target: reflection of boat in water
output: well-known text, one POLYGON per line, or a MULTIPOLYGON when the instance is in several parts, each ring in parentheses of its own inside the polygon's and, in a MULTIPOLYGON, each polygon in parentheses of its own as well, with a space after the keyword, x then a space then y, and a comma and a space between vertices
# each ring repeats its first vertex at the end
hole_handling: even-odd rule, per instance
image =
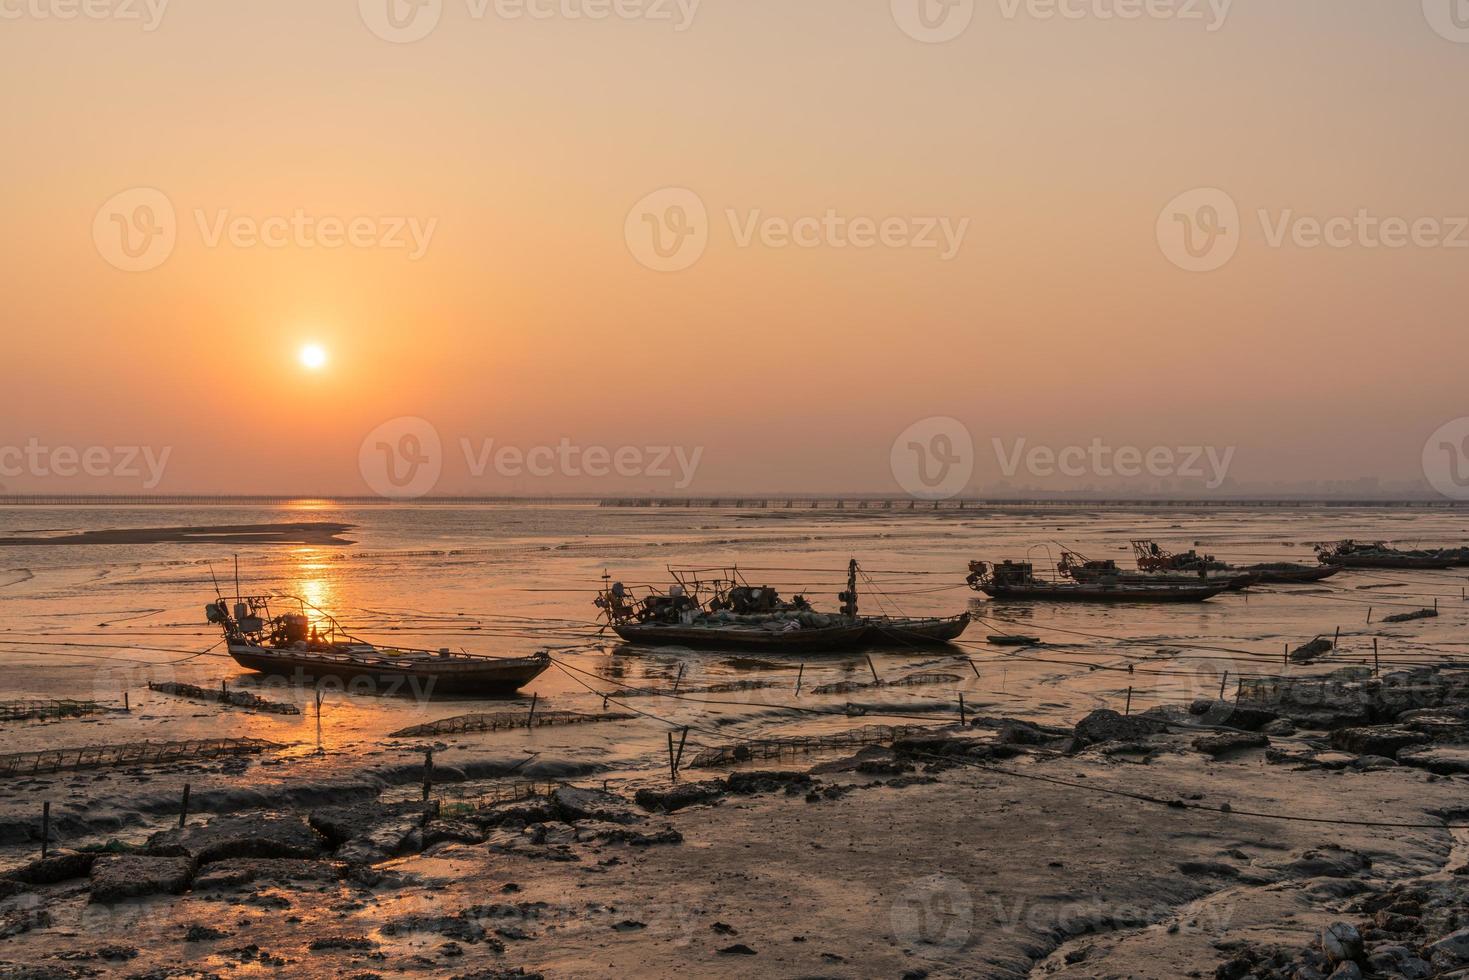
POLYGON ((317 610, 321 625, 313 624, 305 600, 297 599, 301 612, 274 616, 270 609, 270 596, 238 596, 228 600, 222 596, 205 608, 209 622, 222 627, 230 656, 246 669, 306 682, 338 681, 351 693, 428 696, 436 694, 502 694, 514 692, 546 670, 551 663, 548 653, 506 658, 452 652, 379 647, 345 633, 335 619, 317 610))
POLYGON ((772 586, 751 586, 736 568, 718 569, 669 568, 676 582, 665 592, 645 586, 641 595, 604 574, 604 586, 596 601, 614 632, 628 642, 658 645, 684 645, 697 648, 745 648, 796 652, 852 649, 872 643, 923 645, 946 643, 960 636, 971 621, 968 612, 949 617, 859 616, 857 582, 860 570, 856 560, 849 561, 847 590, 839 594, 842 608, 837 614, 816 612, 802 594, 785 601, 772 586))
POLYGON ((972 588, 1000 600, 1131 603, 1200 602, 1214 597, 1228 590, 1228 584, 1150 584, 1126 583, 1105 579, 1085 583, 1051 581, 1036 578, 1031 562, 1007 561, 993 565, 980 561, 971 562, 967 580, 972 588))
POLYGON ((1348 539, 1333 545, 1322 545, 1317 548, 1319 561, 1323 564, 1342 566, 1350 568, 1415 569, 1444 569, 1452 567, 1459 561, 1459 553, 1451 552, 1395 549, 1383 542, 1363 543, 1348 539))

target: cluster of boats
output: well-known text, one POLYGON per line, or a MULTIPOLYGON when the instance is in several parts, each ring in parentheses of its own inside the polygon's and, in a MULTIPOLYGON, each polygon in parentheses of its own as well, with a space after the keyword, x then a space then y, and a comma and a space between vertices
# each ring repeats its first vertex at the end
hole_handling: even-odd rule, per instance
MULTIPOLYGON (((787 598, 770 585, 751 585, 737 569, 669 568, 674 581, 666 588, 627 586, 605 574, 595 601, 609 629, 628 643, 701 649, 748 649, 802 653, 850 650, 877 645, 919 647, 958 640, 972 621, 969 612, 934 618, 859 613, 859 564, 852 559, 837 611, 819 611, 801 594, 787 598)), ((221 596, 216 584, 216 600, 206 606, 207 621, 221 627, 229 655, 245 669, 316 683, 328 679, 382 693, 498 694, 514 692, 544 672, 552 662, 547 652, 524 657, 492 657, 459 651, 382 647, 348 634, 333 617, 296 598, 299 610, 276 615, 269 596, 221 596)), ((1151 540, 1133 540, 1135 568, 1122 569, 1115 560, 1094 560, 1073 550, 1064 550, 1053 577, 1041 577, 1031 561, 970 562, 967 583, 995 600, 1014 601, 1147 603, 1198 602, 1260 583, 1315 583, 1350 568, 1440 569, 1469 564, 1469 548, 1430 551, 1397 549, 1382 542, 1345 541, 1317 548, 1317 565, 1282 562, 1234 565, 1194 551, 1172 554, 1151 540)))

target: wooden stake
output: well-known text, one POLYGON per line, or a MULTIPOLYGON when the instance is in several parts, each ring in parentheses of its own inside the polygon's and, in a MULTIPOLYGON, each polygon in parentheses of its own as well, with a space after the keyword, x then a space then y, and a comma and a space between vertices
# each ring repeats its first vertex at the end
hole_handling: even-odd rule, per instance
POLYGON ((966 658, 977 679, 981 676, 979 671, 972 658, 966 658))
POLYGON ((1372 621, 1373 607, 1369 606, 1367 613, 1367 624, 1370 625, 1372 621))
POLYGON ((673 685, 673 693, 677 694, 680 684, 685 672, 687 664, 685 663, 680 663, 678 672, 673 685))
POLYGON ((125 690, 123 693, 124 695, 124 711, 130 714, 130 707, 129 692, 125 690))
POLYGON ((44 860, 48 855, 50 831, 50 811, 51 803, 48 801, 43 803, 42 828, 41 857, 44 860))
POLYGON ((228 702, 228 692, 227 681, 222 679, 221 682, 220 702, 228 702))
POLYGON ((961 728, 966 726, 966 714, 964 697, 962 691, 959 695, 959 711, 961 723, 961 728))
POLYGON ((1374 663, 1374 674, 1380 673, 1379 644, 1378 638, 1374 637, 1373 641, 1374 663))
POLYGON ((677 774, 686 743, 689 727, 685 726, 682 730, 674 762, 674 779, 677 780, 677 774))
POLYGON ((319 755, 324 754, 324 748, 322 742, 322 709, 323 695, 322 690, 318 687, 315 692, 316 722, 316 738, 317 744, 316 753, 319 755))
POLYGON ((673 732, 671 728, 667 733, 668 749, 671 780, 676 782, 677 778, 677 770, 674 755, 673 732))
POLYGON ((798 671, 798 678, 795 687, 795 693, 797 697, 799 696, 802 684, 804 669, 804 660, 800 665, 798 671))
POLYGON ((881 684, 881 682, 870 655, 866 655, 866 659, 873 676, 875 684, 881 684))
POLYGON ((1225 688, 1229 674, 1227 668, 1223 673, 1220 686, 1219 700, 1223 701, 1225 688))
POLYGON ((1127 690, 1127 695, 1124 715, 1130 715, 1130 707, 1133 691, 1133 687, 1129 686, 1127 690))
POLYGON ((538 699, 538 694, 533 692, 533 698, 530 707, 526 726, 528 730, 532 727, 534 718, 535 711, 538 699))
POLYGON ((428 802, 431 794, 433 770, 433 748, 431 747, 425 750, 424 774, 423 776, 422 797, 423 801, 428 802))
POLYGON ((188 813, 189 800, 190 796, 190 784, 185 783, 183 787, 181 805, 181 809, 178 826, 182 829, 185 825, 188 813))
POLYGON ((1335 636, 1333 642, 1333 650, 1339 645, 1340 631, 1340 627, 1338 626, 1335 632, 1335 636))

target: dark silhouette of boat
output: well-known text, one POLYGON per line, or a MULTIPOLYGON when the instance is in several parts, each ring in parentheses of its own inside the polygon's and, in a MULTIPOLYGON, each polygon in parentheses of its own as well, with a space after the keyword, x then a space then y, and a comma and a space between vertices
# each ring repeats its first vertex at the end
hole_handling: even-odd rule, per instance
POLYGON ((1314 566, 1287 562, 1274 562, 1239 567, 1241 571, 1247 571, 1253 574, 1260 584, 1288 584, 1320 581, 1338 574, 1343 570, 1343 566, 1338 564, 1323 564, 1314 566))
POLYGON ((1088 583, 1051 581, 1036 578, 1031 562, 1005 561, 994 565, 976 560, 970 563, 970 573, 967 580, 971 587, 999 600, 1122 603, 1179 603, 1204 601, 1230 590, 1227 583, 1186 585, 1182 584, 1150 584, 1128 583, 1103 579, 1088 583))
POLYGON ((681 645, 697 648, 731 648, 799 652, 822 652, 858 648, 873 644, 935 645, 949 642, 960 636, 971 622, 968 612, 947 617, 863 616, 858 614, 858 563, 849 561, 847 589, 837 596, 843 605, 837 614, 817 613, 802 594, 786 600, 769 585, 751 586, 736 569, 669 568, 676 582, 665 592, 647 587, 639 597, 628 587, 604 574, 604 585, 596 601, 613 632, 628 642, 655 645, 681 645))
POLYGON ((1332 545, 1318 546, 1318 558, 1321 563, 1353 568, 1402 569, 1446 569, 1458 564, 1459 555, 1453 552, 1395 549, 1383 542, 1363 543, 1349 539, 1332 545))
POLYGON ((1219 585, 1230 591, 1239 591, 1259 581, 1258 576, 1246 570, 1233 569, 1212 560, 1187 569, 1152 565, 1145 569, 1140 556, 1138 570, 1123 570, 1114 559, 1094 560, 1073 551, 1063 551, 1057 570, 1061 576, 1083 584, 1103 582, 1144 585, 1219 585))
POLYGON ((223 629, 229 655, 243 668, 308 684, 336 680, 349 692, 422 696, 441 694, 480 695, 512 693, 544 672, 552 662, 546 652, 524 657, 496 657, 459 652, 380 647, 347 634, 333 618, 296 597, 279 597, 299 603, 301 612, 274 616, 270 610, 270 596, 239 596, 228 599, 222 596, 206 607, 207 620, 223 629), (308 609, 317 614, 318 622, 313 624, 308 609))

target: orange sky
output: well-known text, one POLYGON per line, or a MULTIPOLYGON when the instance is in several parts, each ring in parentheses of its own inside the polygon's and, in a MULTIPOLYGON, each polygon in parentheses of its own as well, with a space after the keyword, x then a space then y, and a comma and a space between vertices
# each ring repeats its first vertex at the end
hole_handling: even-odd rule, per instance
MULTIPOLYGON (((1462 414, 1469 230, 1458 247, 1271 244, 1271 223, 1300 216, 1435 219, 1451 238, 1454 216, 1467 215, 1469 46, 1436 33, 1418 0, 1237 0, 1216 31, 1205 20, 1100 18, 1125 0, 1071 0, 1079 19, 1037 17, 1045 3, 980 0, 967 30, 942 44, 904 34, 887 0, 703 0, 686 30, 652 17, 569 18, 591 0, 556 0, 546 18, 475 14, 475 0, 442 0, 437 27, 411 44, 376 37, 356 3, 167 4, 154 30, 122 17, 58 19, 67 0, 3 0, 0 77, 6 93, 6 233, 0 240, 7 352, 0 446, 147 446, 171 452, 159 492, 370 492, 359 465, 366 434, 398 416, 428 419, 445 443, 437 493, 674 491, 670 477, 512 476, 468 471, 462 444, 676 447, 703 452, 690 490, 899 490, 889 455, 904 428, 934 415, 961 419, 975 440, 974 489, 1000 481, 992 443, 1235 447, 1230 477, 1242 485, 1364 477, 1420 483, 1425 439, 1462 414), (807 247, 738 239, 751 217, 791 220, 832 213, 846 220, 968 223, 956 254, 903 246, 841 247, 828 236, 807 247), (1185 272, 1159 247, 1159 211, 1192 188, 1221 188, 1239 208, 1237 253, 1216 271, 1185 272), (704 253, 677 272, 645 268, 627 237, 629 208, 660 188, 688 188, 706 209, 704 253), (155 269, 122 271, 94 231, 106 202, 131 188, 157 188, 173 207, 176 244, 155 269), (314 221, 372 220, 377 243, 398 221, 432 229, 424 248, 328 246, 290 233, 279 247, 210 238, 222 219, 253 225, 301 212, 314 221), (325 370, 306 372, 295 355, 309 341, 330 352, 325 370)), ((137 491, 133 477, 45 476, 0 474, 9 491, 137 491)), ((1071 489, 1105 479, 1020 477, 1011 482, 1071 489)))

